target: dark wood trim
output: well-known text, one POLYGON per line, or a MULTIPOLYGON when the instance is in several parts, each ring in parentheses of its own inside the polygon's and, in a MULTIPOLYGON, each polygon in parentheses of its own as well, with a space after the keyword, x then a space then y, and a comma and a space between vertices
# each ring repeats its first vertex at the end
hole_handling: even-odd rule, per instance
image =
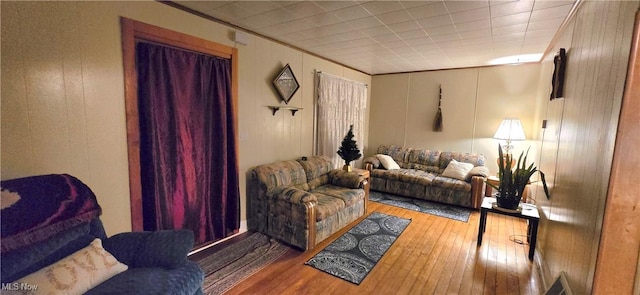
MULTIPOLYGON (((125 85, 125 102, 127 133, 127 140, 129 163, 129 176, 132 231, 143 231, 142 208, 142 192, 140 176, 140 144, 137 87, 137 77, 135 61, 135 43, 141 41, 146 41, 163 44, 174 47, 229 59, 232 65, 232 98, 233 120, 236 127, 234 137, 238 141, 238 62, 238 52, 236 48, 231 47, 203 39, 122 17, 121 22, 124 73, 125 85)), ((236 145, 236 166, 238 163, 238 149, 236 145)))
POLYGON ((317 202, 309 202, 304 204, 307 210, 308 234, 307 250, 313 249, 316 245, 316 210, 317 202))
POLYGON ((640 206, 640 199, 638 195, 640 184, 635 177, 640 174, 640 154, 637 150, 640 139, 640 87, 640 10, 636 15, 635 25, 627 77, 618 127, 602 228, 602 233, 596 265, 594 280, 593 294, 634 294, 634 285, 638 277, 638 267, 640 244, 640 215, 637 211, 640 206))
POLYGON ((126 117, 129 176, 131 217, 132 231, 143 231, 142 208, 142 193, 140 175, 140 147, 139 124, 137 97, 137 75, 135 63, 135 36, 134 21, 126 18, 121 18, 124 77, 125 81, 125 103, 126 117))
MULTIPOLYGON (((374 74, 370 74, 371 77, 378 76, 396 75, 401 74, 425 73, 428 72, 439 72, 452 70, 473 69, 479 69, 497 67, 505 66, 505 64, 498 64, 494 65, 484 65, 464 67, 448 68, 436 69, 422 70, 410 71, 398 72, 384 73, 374 74)), ((513 64, 521 65, 536 64, 540 64, 540 61, 532 61, 528 62, 524 62, 509 64, 510 65, 515 65, 513 64)))
MULTIPOLYGON (((235 126, 234 131, 235 132, 234 136, 236 144, 235 147, 236 161, 236 165, 239 165, 239 130, 238 132, 239 125, 238 120, 239 106, 238 104, 239 90, 238 86, 239 76, 238 51, 237 48, 232 48, 231 56, 232 70, 231 76, 232 80, 232 113, 234 125, 235 126)), ((238 166, 235 171, 240 171, 238 166)))

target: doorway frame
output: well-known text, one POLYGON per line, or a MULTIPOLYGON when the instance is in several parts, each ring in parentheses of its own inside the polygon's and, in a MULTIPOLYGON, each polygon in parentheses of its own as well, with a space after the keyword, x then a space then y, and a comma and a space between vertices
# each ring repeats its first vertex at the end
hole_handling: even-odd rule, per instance
MULTIPOLYGON (((238 49, 208 40, 133 20, 121 16, 121 24, 123 59, 125 87, 125 103, 127 138, 128 164, 130 193, 131 223, 132 231, 143 231, 142 191, 140 161, 140 143, 136 61, 136 42, 145 41, 223 58, 231 60, 231 74, 232 120, 237 127, 238 123, 238 49)), ((235 129, 234 139, 238 143, 238 128, 235 129)), ((236 163, 238 163, 238 148, 236 144, 236 163)))
POLYGON ((640 138, 640 73, 640 9, 636 13, 632 44, 628 66, 628 70, 617 132, 612 165, 602 227, 601 236, 593 283, 592 294, 640 294, 640 225, 640 216, 637 212, 640 202, 638 195, 640 184, 635 177, 640 173, 640 154, 637 149, 640 138))

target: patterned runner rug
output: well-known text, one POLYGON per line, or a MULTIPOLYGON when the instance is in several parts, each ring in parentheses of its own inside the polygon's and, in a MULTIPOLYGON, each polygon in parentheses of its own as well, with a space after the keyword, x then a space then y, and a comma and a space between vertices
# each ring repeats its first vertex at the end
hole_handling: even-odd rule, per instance
POLYGON ((391 246, 396 239, 404 230, 412 220, 384 214, 378 212, 374 212, 368 216, 305 263, 325 272, 355 284, 359 285, 391 246))
POLYGON ((452 219, 464 222, 468 222, 471 211, 470 209, 458 206, 411 198, 375 191, 370 191, 369 201, 372 201, 415 211, 452 219))
POLYGON ((289 247, 276 241, 261 233, 256 232, 243 240, 210 255, 196 262, 201 266, 205 274, 203 286, 204 295, 223 294, 242 281, 278 259, 288 252, 289 247))

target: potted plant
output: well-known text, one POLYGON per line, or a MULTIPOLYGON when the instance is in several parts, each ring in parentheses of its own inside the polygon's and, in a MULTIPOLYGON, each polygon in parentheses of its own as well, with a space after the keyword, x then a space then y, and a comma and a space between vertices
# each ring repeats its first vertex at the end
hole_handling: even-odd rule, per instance
POLYGON ((497 200, 497 206, 506 209, 510 209, 514 210, 518 208, 521 199, 527 184, 529 183, 531 176, 537 172, 540 174, 541 181, 542 181, 545 193, 548 197, 549 193, 545 178, 545 174, 537 169, 532 162, 527 168, 527 158, 529 150, 521 153, 517 161, 516 169, 514 171, 512 166, 514 163, 511 156, 503 157, 502 147, 499 144, 499 159, 506 159, 503 161, 499 161, 499 186, 486 182, 486 183, 498 191, 497 200))
POLYGON ((348 171, 352 171, 351 164, 350 166, 351 161, 359 159, 361 156, 361 154, 354 139, 353 129, 353 125, 350 125, 348 132, 344 138, 340 147, 337 153, 345 162, 345 165, 343 166, 343 170, 348 171))

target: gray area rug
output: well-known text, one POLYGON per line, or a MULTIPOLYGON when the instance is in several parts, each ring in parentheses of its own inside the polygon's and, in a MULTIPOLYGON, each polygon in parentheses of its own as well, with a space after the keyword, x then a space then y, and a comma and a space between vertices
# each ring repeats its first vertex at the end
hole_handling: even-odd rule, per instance
POLYGON ((372 201, 411 210, 429 214, 464 222, 468 222, 471 211, 470 209, 458 206, 411 198, 375 191, 370 191, 369 201, 372 201))
POLYGON ((355 284, 359 285, 391 246, 396 239, 404 230, 409 224, 411 220, 376 212, 374 212, 368 216, 305 263, 327 273, 355 284))
POLYGON ((252 275, 284 255, 290 248, 263 234, 256 232, 241 241, 214 253, 197 262, 201 267, 206 275, 203 284, 204 295, 222 294, 229 290, 245 279, 252 275))

